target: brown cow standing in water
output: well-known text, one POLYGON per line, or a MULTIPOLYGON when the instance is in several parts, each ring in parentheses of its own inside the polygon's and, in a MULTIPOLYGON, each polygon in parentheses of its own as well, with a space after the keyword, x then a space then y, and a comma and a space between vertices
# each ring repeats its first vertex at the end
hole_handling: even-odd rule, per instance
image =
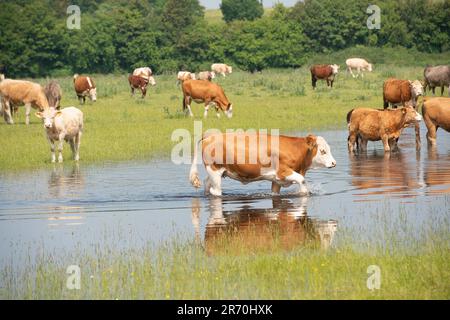
POLYGON ((327 82, 327 86, 332 88, 335 77, 338 72, 339 68, 339 66, 335 64, 331 65, 314 65, 310 68, 312 81, 312 86, 314 90, 316 87, 317 80, 326 80, 327 82))
POLYGON ((428 130, 427 135, 428 144, 431 146, 436 146, 436 132, 438 128, 442 128, 448 132, 450 132, 450 98, 445 98, 442 97, 438 98, 425 99, 422 109, 423 118, 428 130))

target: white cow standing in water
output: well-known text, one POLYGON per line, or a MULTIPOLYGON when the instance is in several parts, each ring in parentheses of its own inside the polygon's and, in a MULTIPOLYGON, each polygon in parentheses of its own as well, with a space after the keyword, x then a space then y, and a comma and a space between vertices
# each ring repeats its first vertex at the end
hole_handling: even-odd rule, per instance
POLYGON ((363 71, 365 71, 372 72, 373 66, 372 64, 368 63, 365 59, 359 58, 351 58, 346 60, 347 70, 354 78, 359 76, 364 77, 363 71), (356 77, 355 75, 352 71, 352 69, 356 69, 357 71, 356 77))
POLYGON ((66 141, 70 144, 72 151, 74 160, 79 162, 79 150, 83 127, 83 112, 74 107, 69 107, 58 111, 52 107, 40 112, 35 113, 37 117, 43 119, 44 126, 46 130, 48 140, 51 147, 51 159, 52 163, 56 162, 55 149, 55 141, 59 141, 58 148, 59 155, 58 158, 58 162, 63 162, 63 156, 62 154, 64 141, 66 141))

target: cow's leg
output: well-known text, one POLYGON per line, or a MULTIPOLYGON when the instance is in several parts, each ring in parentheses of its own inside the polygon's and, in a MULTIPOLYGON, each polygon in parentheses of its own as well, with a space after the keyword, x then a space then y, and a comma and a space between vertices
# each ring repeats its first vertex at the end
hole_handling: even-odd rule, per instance
POLYGON ((438 127, 429 121, 430 122, 426 122, 427 127, 428 131, 426 136, 427 136, 428 145, 432 147, 435 147, 436 145, 436 134, 438 127))
POLYGON ((354 151, 354 147, 357 139, 357 135, 353 132, 350 132, 348 138, 348 151, 351 153, 355 152, 354 151))
POLYGON ((51 156, 51 162, 54 163, 56 162, 55 149, 55 141, 49 138, 48 137, 49 144, 50 142, 51 156))
POLYGON ((3 114, 5 120, 8 124, 12 124, 14 123, 13 118, 11 112, 11 104, 9 100, 8 99, 4 99, 4 103, 3 114))
POLYGON ((432 95, 435 96, 435 87, 433 87, 435 86, 431 87, 432 91, 432 95))
POLYGON ((75 150, 74 159, 75 161, 79 161, 79 152, 81 141, 82 132, 80 131, 79 131, 75 138, 74 143, 75 141, 75 150))
POLYGON ((133 97, 135 93, 135 91, 134 87, 131 87, 131 96, 133 97))
POLYGON ((305 194, 305 195, 309 194, 308 190, 306 187, 304 176, 294 171, 292 171, 292 173, 284 178, 284 181, 294 183, 294 184, 298 184, 300 187, 299 193, 301 194, 305 194))
POLYGON ((386 152, 390 152, 391 148, 390 150, 389 140, 387 135, 383 135, 382 137, 382 141, 384 146, 384 151, 386 152))
POLYGON ((206 102, 205 100, 205 105, 204 118, 207 118, 209 109, 210 107, 213 103, 211 101, 207 100, 206 102))
POLYGON ((348 70, 350 74, 351 74, 354 79, 355 77, 355 76, 353 72, 351 67, 348 67, 348 70))
POLYGON ((65 133, 61 133, 59 136, 58 147, 58 162, 61 163, 63 162, 63 157, 62 152, 63 154, 63 147, 64 143, 65 133))
POLYGON ((28 103, 26 104, 25 105, 26 119, 25 121, 26 125, 29 125, 30 121, 31 105, 32 104, 28 103))
POLYGON ((419 150, 421 147, 420 129, 420 125, 419 122, 415 122, 415 127, 416 143, 416 150, 419 150))
POLYGON ((442 85, 441 88, 441 96, 443 96, 444 90, 444 85, 442 85))
POLYGON ((75 137, 72 138, 68 140, 70 141, 68 141, 71 148, 72 154, 74 159, 75 155, 75 151, 76 153, 75 146, 75 137))
POLYGON ((194 117, 193 113, 192 113, 190 104, 191 102, 191 98, 188 96, 187 95, 184 99, 184 103, 186 107, 188 110, 190 116, 193 117, 194 117))
POLYGON ((274 181, 272 183, 272 188, 271 186, 272 193, 276 194, 280 194, 281 186, 281 185, 274 181))
POLYGON ((212 195, 217 196, 221 196, 222 194, 221 185, 222 175, 224 171, 224 169, 216 170, 212 169, 210 165, 206 166, 206 170, 208 174, 210 179, 210 183, 211 187, 210 186, 209 191, 212 195))
POLYGON ((316 88, 316 86, 317 80, 313 74, 311 76, 313 90, 317 89, 316 88))
POLYGON ((389 146, 391 151, 396 151, 398 148, 397 140, 394 137, 393 139, 389 139, 388 142, 389 146))
POLYGON ((358 139, 359 143, 358 141, 359 148, 362 152, 366 152, 367 151, 367 147, 368 141, 367 139, 364 139, 360 136, 358 136, 358 139))

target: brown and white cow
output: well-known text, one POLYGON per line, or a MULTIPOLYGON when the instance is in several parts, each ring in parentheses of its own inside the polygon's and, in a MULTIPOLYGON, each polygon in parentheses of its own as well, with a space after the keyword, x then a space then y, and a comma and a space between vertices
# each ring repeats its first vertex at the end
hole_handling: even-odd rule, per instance
POLYGON ((332 168, 336 166, 336 162, 331 153, 330 147, 323 137, 310 135, 304 138, 254 133, 214 133, 216 134, 205 135, 195 144, 193 161, 190 172, 190 183, 198 189, 201 185, 197 169, 198 153, 199 144, 202 143, 202 157, 208 175, 205 181, 205 192, 217 196, 222 196, 221 177, 228 177, 246 184, 252 182, 265 180, 272 182, 272 192, 279 194, 281 187, 288 187, 293 184, 299 184, 301 194, 307 194, 308 190, 305 184, 305 175, 308 169, 323 168, 332 168))
POLYGON ((226 75, 227 74, 231 74, 232 72, 232 67, 222 63, 211 64, 211 71, 215 72, 217 74, 221 74, 224 78, 226 75))
POLYGON ((423 95, 423 87, 421 82, 417 80, 413 81, 409 80, 405 80, 390 78, 385 81, 383 87, 383 97, 384 109, 388 108, 390 103, 395 107, 400 104, 404 106, 410 105, 416 108, 418 97, 423 95))
POLYGON ((28 81, 6 79, 0 82, 0 101, 1 107, 5 121, 9 124, 13 124, 14 123, 11 112, 12 108, 16 107, 20 105, 25 105, 26 111, 26 124, 29 125, 29 116, 31 111, 31 107, 43 111, 49 107, 49 104, 43 89, 41 85, 28 81))
POLYGON ((130 75, 128 78, 129 83, 131 90, 132 95, 134 96, 135 89, 140 89, 142 93, 142 98, 145 98, 148 84, 149 84, 148 79, 143 78, 139 76, 130 75))
POLYGON ((210 106, 216 107, 217 117, 220 117, 219 109, 221 110, 226 114, 228 118, 232 117, 233 106, 232 105, 226 96, 221 86, 215 83, 205 80, 187 80, 182 83, 183 96, 183 110, 188 111, 191 117, 194 116, 191 109, 191 104, 192 100, 198 103, 205 103, 205 108, 204 117, 207 117, 208 111, 210 106))
POLYGON ((431 146, 436 146, 436 132, 439 127, 450 133, 450 98, 438 97, 434 98, 425 99, 423 104, 422 111, 423 118, 426 126, 428 130, 427 135, 428 144, 431 146))
POLYGON ((364 77, 364 75, 363 71, 365 71, 372 72, 373 68, 373 65, 369 63, 364 59, 360 58, 351 58, 346 60, 347 70, 354 78, 359 76, 364 77), (357 71, 356 77, 352 70, 354 69, 358 70, 357 71))
POLYGON ((53 81, 49 82, 44 88, 44 91, 48 101, 50 107, 52 107, 58 110, 60 109, 60 104, 62 96, 62 90, 60 86, 57 82, 53 80, 53 81))
POLYGON ((317 80, 326 80, 327 84, 327 86, 332 88, 335 77, 338 72, 339 68, 339 66, 335 64, 331 65, 313 65, 310 69, 313 89, 317 88, 316 87, 317 80))
POLYGON ((348 140, 348 146, 349 152, 354 152, 354 147, 358 142, 359 138, 361 142, 358 147, 363 151, 367 150, 367 141, 377 141, 382 140, 385 152, 389 152, 395 145, 404 128, 414 122, 422 120, 422 116, 416 112, 414 108, 410 107, 404 107, 404 108, 392 110, 381 110, 366 108, 357 108, 350 111, 347 116, 349 133, 348 140))
POLYGON ((216 75, 214 71, 202 71, 204 72, 199 72, 197 80, 204 80, 213 81, 211 80, 215 79, 215 75, 216 75))
POLYGON ((75 91, 77 95, 80 102, 84 104, 86 100, 86 96, 90 96, 91 101, 95 102, 97 98, 97 91, 95 83, 91 77, 87 76, 81 76, 77 74, 75 74, 73 78, 75 91))

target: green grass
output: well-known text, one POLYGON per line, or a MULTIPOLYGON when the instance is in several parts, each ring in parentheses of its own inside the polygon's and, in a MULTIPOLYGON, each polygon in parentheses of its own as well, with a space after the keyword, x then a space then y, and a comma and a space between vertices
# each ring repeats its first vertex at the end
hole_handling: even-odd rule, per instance
MULTIPOLYGON (((321 60, 341 61, 341 72, 336 79, 334 88, 330 90, 323 81, 319 82, 317 90, 313 92, 310 82, 310 74, 307 66, 300 69, 266 70, 261 73, 251 74, 238 70, 226 78, 219 77, 217 81, 224 89, 233 106, 234 117, 230 119, 224 117, 217 119, 214 111, 210 111, 209 118, 203 121, 203 129, 212 128, 240 128, 245 129, 252 128, 279 129, 283 132, 306 131, 313 133, 323 129, 345 129, 346 125, 345 115, 351 109, 359 106, 382 107, 381 89, 383 81, 389 76, 410 79, 422 79, 423 66, 411 65, 375 64, 375 72, 366 74, 365 79, 354 79, 346 74, 340 52, 332 56, 322 56, 321 60)), ((56 78, 61 84, 64 92, 62 106, 78 106, 85 114, 85 128, 80 151, 81 161, 85 163, 99 163, 107 161, 137 160, 169 155, 174 143, 170 140, 173 130, 183 127, 193 132, 193 120, 182 115, 182 93, 180 88, 175 85, 176 75, 160 75, 156 77, 157 86, 150 88, 146 100, 130 97, 126 75, 93 75, 98 87, 98 102, 80 106, 73 90, 71 77, 56 78)), ((15 119, 15 125, 10 126, 1 121, 0 126, 0 135, 2 139, 0 158, 0 172, 5 171, 31 169, 48 166, 50 162, 50 150, 41 121, 32 115, 31 126, 24 126, 24 108, 20 108, 19 114, 15 119)), ((193 110, 196 120, 203 120, 203 106, 193 102, 193 110)), ((70 149, 67 144, 64 151, 65 161, 71 161, 70 149)), ((434 55, 423 61, 436 61, 444 58, 445 54, 438 56, 434 55)), ((47 79, 36 79, 41 83, 45 83, 47 79)), ((385 49, 386 53, 396 49, 385 49)), ((404 57, 409 61, 412 57, 404 57)), ((317 56, 311 62, 318 60, 317 56)))
MULTIPOLYGON (((450 255, 448 221, 434 221, 432 227, 423 226, 419 232, 402 223, 400 230, 390 227, 391 232, 384 229, 379 235, 379 243, 360 239, 361 230, 337 229, 341 237, 337 244, 328 250, 320 249, 315 242, 299 244, 289 251, 276 247, 276 242, 267 250, 243 250, 242 241, 225 236, 220 239, 220 251, 212 255, 204 253, 204 242, 186 241, 180 239, 157 245, 150 243, 138 249, 120 249, 120 239, 109 241, 107 246, 91 248, 91 253, 76 249, 64 255, 40 254, 35 265, 29 264, 22 268, 5 267, 0 272, 2 287, 0 299, 450 299, 450 255), (66 267, 75 263, 81 267, 81 290, 68 290, 66 286, 67 276, 66 267), (369 290, 367 286, 369 265, 379 266, 381 273, 381 288, 376 290, 369 290)), ((389 218, 390 213, 386 211, 384 219, 389 218)))

